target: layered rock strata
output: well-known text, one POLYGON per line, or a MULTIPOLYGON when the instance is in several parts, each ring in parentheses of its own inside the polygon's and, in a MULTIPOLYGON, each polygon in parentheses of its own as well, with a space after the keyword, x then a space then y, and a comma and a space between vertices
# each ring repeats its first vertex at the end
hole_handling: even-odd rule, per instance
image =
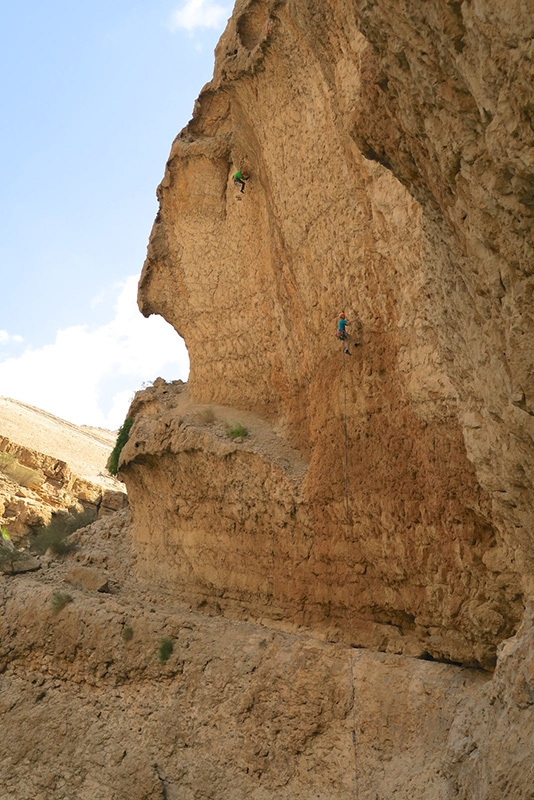
POLYGON ((0 578, 0 708, 6 732, 0 743, 0 800, 46 797, 55 800, 174 800, 301 800, 312 797, 339 800, 531 800, 534 687, 533 608, 524 599, 532 590, 531 221, 532 198, 531 17, 525 3, 360 0, 356 3, 246 0, 238 3, 217 51, 214 79, 201 93, 193 119, 173 144, 139 293, 143 312, 163 314, 185 338, 192 358, 190 386, 160 381, 136 397, 130 412, 135 421, 120 464, 133 506, 133 543, 127 510, 74 534, 75 551, 60 562, 45 558, 40 573, 0 578), (332 331, 343 307, 358 343, 345 358, 332 331), (252 174, 243 195, 236 195, 231 177, 239 166, 252 174), (454 660, 495 669, 494 674, 430 660, 454 660), (389 652, 355 651, 349 643, 389 652))
MULTIPOLYGON (((447 547, 443 522, 429 533, 422 521, 413 527, 412 538, 396 536, 394 513, 395 497, 390 498, 390 515, 381 510, 381 539, 370 535, 379 509, 363 505, 374 488, 362 462, 359 492, 362 504, 349 529, 343 517, 342 474, 334 484, 335 462, 329 461, 332 477, 327 487, 311 483, 309 462, 285 440, 280 431, 255 414, 217 405, 206 407, 192 403, 186 386, 159 382, 136 397, 130 412, 137 419, 122 454, 121 470, 128 487, 141 573, 156 581, 165 580, 179 598, 206 610, 221 609, 233 617, 264 619, 283 626, 315 628, 332 639, 344 638, 359 646, 490 666, 497 637, 509 623, 515 597, 502 575, 488 570, 484 563, 493 533, 472 510, 465 512, 460 502, 469 497, 466 474, 456 477, 452 489, 458 499, 446 505, 433 498, 435 519, 448 509, 460 516, 450 528, 451 544, 447 547), (234 442, 227 431, 237 421, 249 431, 246 438, 234 442), (487 599, 478 603, 472 588, 476 579, 478 592, 487 599), (414 570, 421 576, 414 586, 414 570)), ((406 512, 418 513, 423 492, 411 486, 415 493, 406 512)), ((334 449, 331 456, 343 464, 343 453, 334 449)))
POLYGON ((94 800, 174 800, 239 800, 243 798, 298 800, 305 798, 383 800, 530 800, 532 784, 531 740, 534 675, 532 668, 532 614, 526 619, 517 637, 501 646, 494 680, 477 670, 360 650, 266 627, 185 611, 159 584, 137 580, 127 510, 74 534, 75 551, 63 561, 52 561, 35 575, 0 579, 0 710, 5 733, 0 742, 0 800, 36 798, 94 800), (72 571, 97 571, 109 581, 109 594, 100 594, 96 585, 71 583, 72 571), (174 643, 168 660, 158 659, 162 638, 174 643), (60 608, 54 600, 67 594, 70 601, 60 608))

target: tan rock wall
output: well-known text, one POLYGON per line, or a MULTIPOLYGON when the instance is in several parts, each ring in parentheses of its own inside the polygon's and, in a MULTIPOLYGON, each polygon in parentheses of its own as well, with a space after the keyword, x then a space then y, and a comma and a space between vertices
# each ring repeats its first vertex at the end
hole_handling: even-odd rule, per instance
POLYGON ((222 800, 327 800, 531 800, 534 686, 532 608, 513 637, 532 583, 532 225, 532 17, 525 2, 380 0, 341 2, 240 0, 218 49, 214 80, 201 94, 192 121, 174 142, 139 291, 143 313, 162 313, 185 338, 191 357, 191 385, 157 383, 136 397, 130 412, 136 419, 120 463, 133 506, 133 552, 125 512, 76 534, 76 552, 32 575, 0 577, 0 710, 7 735, 0 740, 0 799, 146 800, 222 800), (360 343, 344 361, 333 332, 343 306, 360 343), (109 594, 96 593, 87 582, 69 583, 74 570, 108 580, 109 594), (252 175, 238 200, 230 176, 241 165, 252 175), (494 674, 430 661, 428 657, 496 667, 494 674), (166 663, 157 660, 160 637, 173 637, 175 649, 166 663), (55 615, 50 601, 54 592, 70 592, 72 601, 55 615), (233 442, 227 432, 232 421, 244 424, 250 434, 233 442), (346 642, 385 652, 347 650, 346 642))
POLYGON ((533 19, 527 3, 487 1, 483 3, 418 3, 378 2, 358 5, 358 24, 371 43, 362 67, 361 109, 353 116, 357 141, 363 150, 385 162, 422 204, 428 302, 424 310, 439 342, 440 351, 459 398, 459 417, 469 458, 475 464, 480 484, 490 492, 495 518, 523 576, 527 593, 532 593, 533 396, 534 328, 532 314, 534 143, 531 91, 534 75, 532 64, 533 19))
POLYGON ((484 690, 460 706, 449 735, 445 772, 457 790, 458 800, 498 800, 503 797, 512 800, 529 800, 534 783, 533 734, 531 727, 534 717, 534 608, 531 602, 526 611, 525 618, 516 637, 503 643, 500 649, 497 667, 492 681, 488 683, 484 690))
POLYGON ((270 620, 270 624, 320 629, 330 640, 342 638, 360 646, 492 666, 496 642, 512 630, 511 621, 519 610, 514 575, 504 567, 493 529, 476 507, 484 509, 483 500, 472 487, 472 470, 450 478, 448 499, 434 493, 444 453, 452 461, 462 444, 434 428, 430 440, 424 427, 416 428, 420 448, 412 454, 413 442, 392 432, 399 471, 417 460, 426 442, 432 455, 427 457, 423 482, 415 466, 410 482, 396 484, 389 474, 388 453, 379 451, 380 441, 364 442, 361 466, 354 469, 357 488, 350 497, 350 526, 345 517, 342 451, 332 450, 339 464, 329 460, 330 477, 319 484, 313 467, 274 428, 256 415, 221 406, 211 406, 212 423, 201 422, 205 408, 192 404, 186 386, 157 381, 155 386, 137 395, 131 410, 136 420, 122 454, 121 469, 128 487, 141 573, 156 582, 164 580, 174 593, 194 608, 221 611, 232 617, 270 620), (380 456, 383 476, 398 493, 377 500, 375 484, 381 473, 366 466, 380 456), (249 437, 234 444, 225 427, 237 419, 248 428, 249 437))
MULTIPOLYGON (((175 140, 159 192, 160 206, 138 292, 142 312, 162 314, 185 339, 191 358, 190 393, 193 402, 224 404, 269 420, 308 461, 306 477, 298 488, 299 510, 276 529, 275 556, 267 556, 278 507, 266 497, 264 463, 250 458, 238 476, 226 467, 241 456, 220 456, 207 441, 179 447, 144 430, 147 457, 126 449, 124 475, 134 509, 135 531, 150 574, 160 572, 209 601, 227 592, 249 612, 254 608, 345 630, 353 616, 357 641, 388 649, 418 648, 436 657, 492 664, 495 643, 511 632, 521 616, 521 591, 532 592, 532 419, 526 408, 531 359, 527 269, 530 242, 528 176, 532 142, 525 123, 528 44, 521 6, 513 20, 490 3, 483 9, 468 4, 360 3, 353 9, 345 4, 239 2, 217 49, 214 79, 201 93, 191 122, 175 140), (361 346, 344 360, 333 330, 342 307, 361 346), (245 166, 252 175, 242 196, 233 188, 232 173, 245 166), (505 154, 513 166, 509 190, 498 179, 505 154), (205 554, 223 552, 227 566, 209 569, 205 554), (474 67, 494 57, 497 65, 484 67, 486 91, 474 67), (348 613, 347 584, 356 599, 348 613), (498 108, 502 125, 488 122, 498 108), (516 78, 519 96, 509 100, 516 78), (150 547, 160 554, 150 566, 150 547), (348 516, 345 498, 348 465, 348 516)), ((165 413, 149 397, 138 416, 165 413)), ((269 484, 293 496, 279 470, 269 484)))

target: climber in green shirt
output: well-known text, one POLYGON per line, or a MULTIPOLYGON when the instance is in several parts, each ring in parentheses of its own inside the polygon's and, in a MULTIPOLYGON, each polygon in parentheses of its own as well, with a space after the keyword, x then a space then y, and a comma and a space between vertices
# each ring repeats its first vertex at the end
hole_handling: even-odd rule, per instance
POLYGON ((244 170, 239 169, 234 175, 233 178, 234 184, 236 187, 240 185, 241 187, 240 192, 243 193, 245 188, 245 181, 249 179, 249 174, 244 170))

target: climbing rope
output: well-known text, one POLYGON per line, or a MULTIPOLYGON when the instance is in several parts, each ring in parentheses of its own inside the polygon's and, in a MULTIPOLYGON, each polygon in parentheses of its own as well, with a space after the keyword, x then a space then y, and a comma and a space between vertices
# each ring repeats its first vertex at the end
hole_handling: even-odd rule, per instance
MULTIPOLYGON (((351 528, 349 472, 349 448, 347 402, 347 385, 346 362, 348 341, 341 339, 343 374, 343 407, 344 429, 344 466, 345 500, 345 519, 347 550, 347 566, 349 563, 350 545, 349 532, 351 528)), ((359 794, 358 756, 357 749, 355 680, 354 675, 354 661, 352 651, 353 625, 352 602, 350 575, 347 580, 347 611, 349 618, 349 637, 348 648, 350 663, 349 678, 350 682, 349 695, 352 699, 352 708, 353 712, 351 736, 352 742, 354 770, 354 798, 358 800, 359 794)), ((337 269, 341 275, 341 269, 336 254, 333 252, 333 259, 337 269)), ((343 291, 343 297, 342 308, 346 308, 346 291, 343 291)))
MULTIPOLYGON (((355 692, 354 663, 352 651, 352 630, 353 626, 352 611, 351 581, 347 579, 347 610, 349 617, 349 648, 350 670, 349 674, 350 684, 350 693, 352 700, 353 715, 351 732, 354 764, 354 798, 359 799, 358 783, 357 741, 356 732, 356 703, 355 692)), ((347 551, 349 552, 350 509, 349 492, 349 449, 347 407, 346 349, 346 343, 342 340, 343 378, 344 408, 344 462, 345 484, 345 504, 347 551)))
POLYGON ((346 344, 342 339, 343 363, 343 375, 344 397, 344 450, 345 456, 344 460, 345 466, 345 507, 347 531, 350 525, 349 487, 349 473, 348 450, 348 434, 347 411, 347 391, 346 368, 346 344))

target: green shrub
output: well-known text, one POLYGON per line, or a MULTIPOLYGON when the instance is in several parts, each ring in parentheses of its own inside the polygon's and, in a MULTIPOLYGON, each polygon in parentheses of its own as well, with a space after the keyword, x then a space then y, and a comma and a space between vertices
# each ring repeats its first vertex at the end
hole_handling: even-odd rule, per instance
POLYGON ((167 637, 165 637, 160 640, 158 650, 158 658, 161 663, 165 663, 170 657, 172 653, 174 648, 174 644, 173 640, 167 637))
POLYGON ((7 529, 5 526, 1 526, 0 529, 0 535, 2 538, 3 543, 4 541, 4 546, 13 547, 13 546, 11 542, 11 538, 7 529))
POLYGON ((74 549, 74 545, 66 539, 75 531, 92 523, 96 517, 95 513, 87 509, 80 512, 58 514, 54 516, 50 523, 39 530, 30 543, 31 548, 39 554, 43 554, 49 549, 56 555, 64 555, 70 552, 74 549))
POLYGON ((50 602, 53 614, 56 615, 60 613, 65 607, 69 603, 73 602, 73 597, 69 594, 58 591, 54 591, 52 595, 50 602))
POLYGON ((132 640, 134 634, 133 633, 133 629, 131 626, 127 625, 122 628, 121 635, 123 641, 128 642, 132 640))
POLYGON ((240 423, 236 423, 229 427, 228 432, 232 439, 239 438, 244 438, 248 436, 248 430, 240 423))
POLYGON ((133 417, 127 417, 119 430, 114 448, 110 456, 108 463, 108 470, 111 475, 117 475, 120 455, 123 448, 127 442, 129 437, 130 431, 134 421, 133 417))
POLYGON ((45 477, 43 473, 21 464, 13 454, 5 452, 0 452, 0 471, 4 473, 9 479, 23 487, 29 488, 41 486, 45 482, 45 477))

